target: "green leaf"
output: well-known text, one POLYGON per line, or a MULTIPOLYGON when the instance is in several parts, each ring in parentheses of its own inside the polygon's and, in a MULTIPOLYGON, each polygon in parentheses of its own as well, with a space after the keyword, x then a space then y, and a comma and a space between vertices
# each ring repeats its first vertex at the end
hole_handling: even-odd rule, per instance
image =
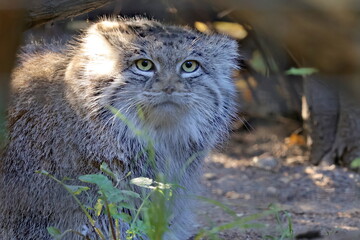
POLYGON ((140 198, 140 195, 137 193, 133 191, 124 190, 120 190, 121 193, 135 198, 140 198))
MULTIPOLYGON (((139 219, 137 219, 133 226, 129 229, 129 230, 133 232, 133 234, 142 234, 146 232, 148 229, 149 231, 149 226, 143 221, 139 219)), ((152 239, 163 239, 161 238, 149 238, 152 239)), ((127 233, 129 233, 128 230, 127 233)), ((153 230, 155 230, 154 228, 153 230)))
POLYGON ((90 188, 86 186, 69 185, 64 184, 65 187, 69 189, 68 190, 72 192, 73 194, 78 195, 82 192, 89 190, 90 188))
POLYGON ((103 193, 107 199, 110 203, 116 203, 120 202, 124 200, 127 200, 126 196, 123 195, 119 189, 112 187, 111 188, 104 190, 103 193))
POLYGON ((95 212, 96 216, 100 216, 100 215, 102 211, 102 209, 104 205, 102 200, 100 199, 98 199, 94 207, 95 212))
POLYGON ((149 188, 153 189, 155 187, 151 186, 153 184, 153 180, 149 178, 142 177, 138 177, 138 178, 131 179, 130 182, 132 184, 136 185, 140 187, 149 188))
POLYGON ((351 168, 360 168, 360 158, 357 158, 353 160, 350 165, 351 168))
POLYGON ((285 72, 288 75, 295 75, 306 76, 311 75, 318 72, 318 70, 314 68, 291 68, 285 72))
POLYGON ((115 180, 117 180, 116 176, 111 170, 106 163, 102 163, 100 167, 100 170, 106 174, 108 175, 115 180))
POLYGON ((112 218, 116 219, 120 219, 127 223, 131 223, 132 219, 132 217, 128 214, 120 212, 117 213, 113 212, 115 213, 111 213, 112 218))
POLYGON ((51 236, 56 238, 57 237, 61 236, 62 233, 61 232, 58 228, 52 227, 47 227, 47 230, 48 232, 51 236))
POLYGON ((37 173, 47 176, 51 175, 48 173, 50 172, 48 172, 44 170, 38 170, 40 171, 35 171, 35 173, 37 173))
MULTIPOLYGON (((119 204, 112 203, 111 202, 108 206, 111 217, 115 219, 121 219, 126 222, 129 223, 130 223, 132 218, 130 215, 118 211, 119 204)), ((96 214, 98 217, 101 213, 101 211, 104 206, 103 201, 100 199, 99 198, 95 206, 96 214)))
POLYGON ((109 178, 103 175, 99 174, 95 174, 91 175, 84 175, 79 177, 80 180, 84 182, 96 184, 99 188, 102 195, 103 194, 105 198, 106 199, 111 203, 117 203, 124 200, 127 200, 129 196, 135 197, 137 198, 141 197, 139 195, 135 193, 131 193, 131 191, 122 191, 115 187, 113 185, 111 181, 109 178))
POLYGON ((257 49, 253 54, 251 60, 250 59, 249 63, 253 69, 257 72, 262 74, 263 75, 267 75, 268 71, 268 67, 260 52, 257 49))
POLYGON ((119 202, 118 204, 118 208, 119 207, 135 211, 136 209, 132 203, 123 202, 119 202))
POLYGON ((108 203, 108 208, 111 216, 113 217, 118 214, 118 210, 116 205, 112 203, 110 203, 109 205, 108 203))
POLYGON ((112 186, 112 182, 105 176, 100 174, 92 174, 88 175, 83 175, 79 177, 80 180, 84 182, 96 184, 101 189, 105 189, 109 187, 110 186, 112 186))
POLYGON ((205 202, 207 202, 214 205, 219 207, 223 209, 225 212, 231 216, 236 218, 237 217, 236 212, 231 209, 225 205, 215 200, 200 196, 197 197, 197 198, 205 202))

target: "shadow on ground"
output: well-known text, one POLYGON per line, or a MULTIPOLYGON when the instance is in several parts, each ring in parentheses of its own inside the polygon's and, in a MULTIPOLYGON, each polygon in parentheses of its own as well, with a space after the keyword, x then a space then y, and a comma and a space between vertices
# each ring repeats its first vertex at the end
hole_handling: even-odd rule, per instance
MULTIPOLYGON (((203 179, 204 191, 202 195, 225 204, 237 212, 238 217, 265 211, 270 204, 276 204, 290 214, 296 239, 360 239, 360 186, 360 174, 336 166, 324 167, 310 165, 307 160, 308 153, 306 147, 299 142, 292 144, 288 137, 299 129, 298 123, 286 119, 279 121, 256 121, 251 123, 254 129, 249 131, 242 128, 233 132, 229 143, 221 150, 213 153, 207 161, 203 179)), ((274 216, 269 216, 257 221, 265 224, 266 228, 245 230, 234 229, 219 233, 220 239, 247 239, 251 240, 266 239, 265 234, 278 238, 282 231, 274 216)), ((231 221, 232 217, 227 214, 219 207, 206 203, 202 203, 198 210, 199 222, 199 228, 209 227, 223 224, 231 221)), ((280 214, 280 219, 286 229, 286 218, 280 214)))

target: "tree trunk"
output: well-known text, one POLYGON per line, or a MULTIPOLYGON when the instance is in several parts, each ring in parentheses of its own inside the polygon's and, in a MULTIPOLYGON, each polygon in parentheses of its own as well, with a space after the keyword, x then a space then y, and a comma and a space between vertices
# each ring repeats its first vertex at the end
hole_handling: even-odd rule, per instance
POLYGON ((355 98, 347 90, 336 88, 331 85, 331 81, 322 80, 314 78, 305 79, 304 86, 303 113, 304 125, 308 135, 308 143, 310 147, 310 159, 312 163, 325 165, 338 164, 345 166, 349 166, 354 159, 360 157, 360 107, 355 98))
POLYGON ((330 87, 326 81, 312 77, 304 80, 304 91, 302 111, 302 117, 304 121, 304 126, 308 137, 307 142, 310 148, 310 159, 313 164, 318 164, 324 160, 325 156, 327 156, 326 162, 333 162, 333 160, 328 158, 328 153, 330 152, 335 141, 336 130, 339 116, 339 100, 337 92, 330 87))
POLYGON ((360 157, 360 108, 358 100, 355 96, 351 96, 345 92, 341 92, 340 97, 340 112, 339 119, 337 127, 335 143, 333 145, 332 153, 335 158, 340 165, 349 166, 353 160, 360 157))

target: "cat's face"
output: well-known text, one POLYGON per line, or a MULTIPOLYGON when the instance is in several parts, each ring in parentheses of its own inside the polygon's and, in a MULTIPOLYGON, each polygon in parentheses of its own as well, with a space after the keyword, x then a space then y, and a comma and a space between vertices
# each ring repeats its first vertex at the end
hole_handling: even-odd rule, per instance
POLYGON ((115 21, 98 23, 89 30, 88 35, 83 44, 88 53, 85 57, 88 63, 84 67, 88 80, 91 81, 93 99, 100 104, 113 106, 126 115, 143 114, 145 121, 156 127, 171 125, 186 118, 197 118, 201 121, 216 119, 216 114, 225 114, 233 100, 234 88, 231 78, 232 71, 235 67, 235 60, 237 56, 236 43, 223 36, 215 35, 206 35, 192 31, 186 28, 164 26, 157 22, 145 20, 119 22, 115 21))

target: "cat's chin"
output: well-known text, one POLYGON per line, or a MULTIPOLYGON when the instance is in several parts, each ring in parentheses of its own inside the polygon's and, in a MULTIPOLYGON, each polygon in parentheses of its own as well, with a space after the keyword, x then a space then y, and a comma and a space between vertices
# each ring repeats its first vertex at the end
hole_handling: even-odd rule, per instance
POLYGON ((188 114, 188 109, 176 103, 169 101, 167 101, 162 103, 155 105, 157 106, 152 107, 151 111, 146 113, 146 119, 149 123, 157 128, 166 127, 168 127, 176 125, 188 114))
POLYGON ((164 112, 164 114, 174 112, 174 113, 180 110, 181 110, 181 106, 178 104, 172 101, 164 101, 164 102, 157 104, 153 107, 154 110, 160 112, 158 113, 164 112))

